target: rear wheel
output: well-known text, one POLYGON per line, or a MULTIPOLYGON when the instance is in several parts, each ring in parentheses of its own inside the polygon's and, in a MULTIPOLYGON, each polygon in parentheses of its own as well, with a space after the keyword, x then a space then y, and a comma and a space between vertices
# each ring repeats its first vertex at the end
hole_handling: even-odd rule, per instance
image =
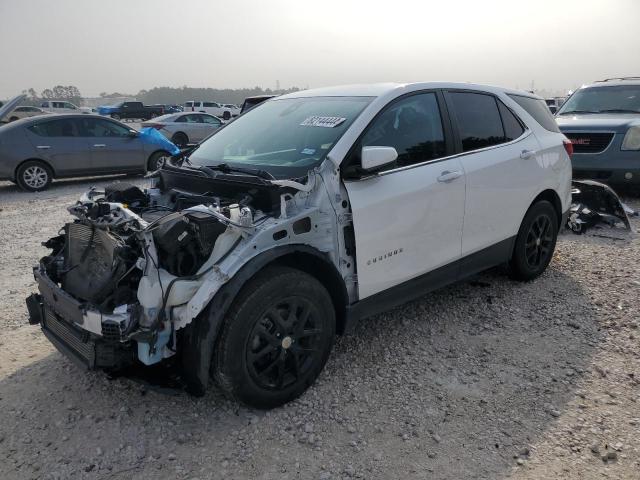
POLYGON ((223 114, 223 119, 225 120, 229 120, 231 117, 231 112, 229 111, 225 111, 223 114))
POLYGON ((512 277, 518 280, 531 280, 542 274, 550 262, 554 252, 558 233, 558 217, 555 209, 549 201, 539 201, 532 206, 527 213, 522 223, 516 240, 512 257, 510 263, 510 272, 512 277))
POLYGON ((111 118, 115 120, 121 120, 121 119, 120 115, 116 114, 111 114, 111 118))
POLYGON ((214 354, 212 373, 220 387, 231 397, 256 408, 273 408, 297 398, 313 383, 326 363, 333 344, 335 332, 335 313, 332 301, 327 291, 318 280, 298 270, 282 267, 270 267, 247 284, 230 310, 214 354))
POLYGON ((172 137, 171 140, 174 144, 180 148, 183 148, 187 146, 189 141, 187 135, 181 132, 177 132, 179 133, 175 133, 172 137))
POLYGON ((52 180, 52 171, 45 163, 36 160, 32 160, 24 163, 19 167, 16 173, 16 183, 24 190, 34 192, 44 190, 49 186, 52 180))
POLYGON ((149 158, 147 167, 148 171, 155 171, 162 167, 170 156, 168 152, 163 151, 159 151, 152 154, 149 158))
POLYGON ((9 118, 9 122, 12 122, 18 120, 18 117, 14 116, 13 116, 9 118))

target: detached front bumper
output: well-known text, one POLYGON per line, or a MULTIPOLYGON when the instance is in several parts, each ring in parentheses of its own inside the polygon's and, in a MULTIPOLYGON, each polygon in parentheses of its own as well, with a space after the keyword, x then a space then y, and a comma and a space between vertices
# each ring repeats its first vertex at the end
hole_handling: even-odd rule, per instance
POLYGON ((57 349, 79 366, 88 369, 119 369, 131 364, 136 359, 136 349, 132 342, 121 342, 119 336, 120 332, 116 321, 104 321, 100 312, 88 310, 84 304, 75 299, 63 290, 49 278, 41 267, 35 267, 34 274, 40 293, 31 295, 26 300, 30 318, 28 323, 40 325, 44 334, 57 349))

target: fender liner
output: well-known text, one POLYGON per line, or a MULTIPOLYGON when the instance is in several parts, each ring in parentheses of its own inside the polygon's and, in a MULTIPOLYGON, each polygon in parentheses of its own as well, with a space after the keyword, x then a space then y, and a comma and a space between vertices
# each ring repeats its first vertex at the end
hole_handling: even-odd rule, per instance
MULTIPOLYGON (((310 246, 297 244, 289 244, 275 247, 257 255, 247 262, 228 282, 224 284, 211 300, 205 309, 186 327, 178 332, 179 338, 181 370, 186 390, 191 394, 197 396, 203 396, 209 384, 210 368, 216 341, 225 320, 226 313, 242 288, 256 273, 279 259, 291 254, 302 254, 311 255, 330 266, 339 275, 335 267, 326 254, 310 246)), ((345 305, 335 307, 342 307, 342 312, 337 308, 337 318, 344 317, 345 305)), ((344 294, 346 297, 346 288, 343 283, 344 294)))

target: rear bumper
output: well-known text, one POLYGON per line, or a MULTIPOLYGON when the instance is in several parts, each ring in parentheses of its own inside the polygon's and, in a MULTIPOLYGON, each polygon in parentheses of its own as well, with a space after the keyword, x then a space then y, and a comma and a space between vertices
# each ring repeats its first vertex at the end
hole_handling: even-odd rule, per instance
POLYGON ((40 294, 34 294, 27 298, 27 305, 30 317, 29 324, 40 324, 43 332, 50 342, 62 353, 78 365, 87 369, 118 369, 131 364, 136 357, 134 345, 130 342, 121 342, 112 338, 107 338, 101 334, 94 332, 95 325, 87 325, 92 317, 86 315, 88 311, 83 304, 72 297, 55 284, 40 267, 36 267, 33 272, 39 288, 40 294))

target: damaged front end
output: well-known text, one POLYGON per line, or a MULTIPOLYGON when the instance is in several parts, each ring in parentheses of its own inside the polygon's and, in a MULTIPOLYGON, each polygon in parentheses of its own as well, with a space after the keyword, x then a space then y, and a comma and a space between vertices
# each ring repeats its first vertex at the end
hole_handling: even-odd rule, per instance
POLYGON ((567 227, 577 234, 583 234, 588 230, 595 227, 620 228, 630 231, 631 227, 628 215, 637 215, 634 211, 622 202, 612 188, 605 184, 589 180, 573 180, 572 185, 572 201, 567 222, 567 227))
POLYGON ((117 370, 137 362, 150 366, 178 353, 179 331, 191 323, 207 306, 218 290, 252 257, 273 246, 275 238, 285 243, 291 238, 326 252, 334 250, 330 208, 320 208, 327 200, 326 190, 318 187, 321 182, 311 170, 305 185, 292 181, 274 181, 221 174, 215 178, 208 178, 187 169, 167 167, 158 173, 153 187, 144 191, 130 184, 118 183, 107 186, 104 190, 91 189, 68 211, 77 218, 63 227, 57 236, 44 243, 51 251, 33 270, 40 292, 26 299, 31 323, 40 324, 47 337, 61 351, 84 367, 117 370))

